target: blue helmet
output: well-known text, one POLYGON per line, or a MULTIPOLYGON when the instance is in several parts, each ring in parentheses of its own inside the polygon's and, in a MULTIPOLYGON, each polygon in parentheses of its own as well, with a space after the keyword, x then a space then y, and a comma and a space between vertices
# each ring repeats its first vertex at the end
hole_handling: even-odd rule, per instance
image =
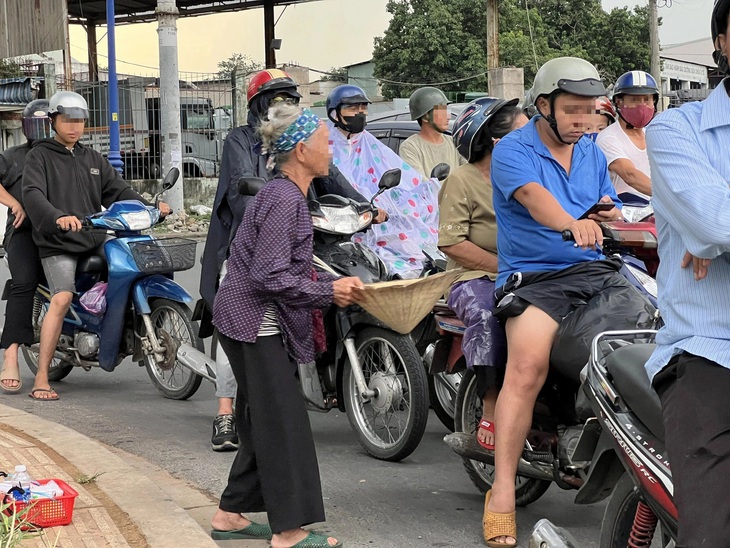
POLYGON ((659 95, 659 89, 656 81, 652 75, 646 72, 637 70, 627 72, 620 76, 617 80, 614 86, 613 93, 614 98, 623 94, 632 95, 654 95, 655 103, 658 99, 659 95))
POLYGON ((517 106, 519 99, 506 100, 492 97, 482 97, 473 101, 466 106, 457 119, 452 129, 452 138, 455 146, 460 154, 470 163, 482 158, 484 150, 489 150, 492 148, 484 144, 483 139, 477 138, 483 129, 485 129, 495 114, 505 106, 517 106))
POLYGON ((342 105, 365 104, 371 104, 364 90, 359 86, 347 84, 343 84, 333 89, 328 96, 326 100, 326 113, 331 120, 331 111, 339 109, 342 105))

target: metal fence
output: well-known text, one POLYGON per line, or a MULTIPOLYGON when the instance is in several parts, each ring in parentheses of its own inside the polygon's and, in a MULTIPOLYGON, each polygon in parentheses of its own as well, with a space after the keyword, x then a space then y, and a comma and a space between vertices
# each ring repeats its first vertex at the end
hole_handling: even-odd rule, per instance
MULTIPOLYGON (((231 81, 213 74, 191 73, 180 73, 180 96, 181 144, 183 151, 182 170, 185 177, 218 177, 223 141, 233 126, 232 109, 232 90, 231 81)), ((160 179, 162 157, 160 133, 161 107, 158 76, 126 75, 118 77, 120 144, 124 179, 160 179)), ((109 119, 108 102, 109 86, 106 73, 100 70, 99 81, 90 81, 88 73, 75 73, 71 84, 60 79, 57 83, 57 89, 72 89, 85 97, 89 107, 89 119, 82 142, 105 155, 109 152, 109 119)))

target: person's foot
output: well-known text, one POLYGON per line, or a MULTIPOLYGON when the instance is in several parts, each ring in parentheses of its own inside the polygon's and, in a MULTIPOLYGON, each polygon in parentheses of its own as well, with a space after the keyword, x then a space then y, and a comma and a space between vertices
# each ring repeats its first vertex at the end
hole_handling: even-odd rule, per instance
POLYGON ((214 530, 223 531, 232 531, 242 529, 249 526, 252 522, 242 515, 243 514, 226 512, 219 508, 211 521, 211 525, 214 530))
POLYGON ((58 400, 59 398, 58 393, 53 388, 49 387, 35 387, 30 391, 29 396, 35 400, 58 400))
POLYGON ((230 414, 216 416, 213 423, 213 433, 211 441, 213 451, 223 452, 224 451, 234 451, 238 449, 239 445, 239 441, 235 422, 234 415, 230 414))
POLYGON ((6 360, 0 372, 0 387, 8 392, 16 392, 21 388, 21 383, 19 373, 19 368, 17 362, 13 364, 7 361, 6 360))
POLYGON ((323 540, 326 538, 326 541, 329 546, 339 546, 340 544, 336 538, 332 537, 325 537, 300 528, 283 532, 278 534, 273 535, 271 542, 271 548, 291 548, 311 535, 323 540))
MULTIPOLYGON (((499 514, 509 514, 515 512, 515 503, 514 496, 500 497, 495 495, 494 488, 490 492, 490 496, 485 507, 490 511, 499 514)), ((498 536, 490 540, 497 544, 503 544, 508 547, 515 545, 517 541, 515 537, 509 536, 498 536)))
POLYGON ((493 418, 483 416, 479 424, 476 435, 481 446, 494 451, 495 434, 494 436, 494 425, 493 418))

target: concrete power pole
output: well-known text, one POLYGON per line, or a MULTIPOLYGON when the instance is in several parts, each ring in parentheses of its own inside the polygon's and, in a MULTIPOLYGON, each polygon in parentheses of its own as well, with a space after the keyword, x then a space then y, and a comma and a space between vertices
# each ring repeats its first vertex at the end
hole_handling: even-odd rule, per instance
POLYGON ((660 49, 658 27, 658 17, 657 0, 648 0, 648 4, 649 10, 648 14, 649 20, 649 26, 651 53, 650 62, 651 68, 650 72, 658 84, 661 98, 662 94, 661 65, 660 67, 660 49))
POLYGON ((181 174, 176 185, 162 197, 171 207, 176 214, 184 214, 182 164, 181 128, 180 119, 181 114, 178 66, 178 48, 176 23, 178 16, 175 0, 157 0, 157 6, 156 10, 158 25, 160 76, 159 100, 160 110, 160 144, 162 159, 162 177, 173 167, 179 168, 181 174))
POLYGON ((487 67, 490 71, 499 67, 499 23, 498 0, 486 0, 487 34, 487 67))

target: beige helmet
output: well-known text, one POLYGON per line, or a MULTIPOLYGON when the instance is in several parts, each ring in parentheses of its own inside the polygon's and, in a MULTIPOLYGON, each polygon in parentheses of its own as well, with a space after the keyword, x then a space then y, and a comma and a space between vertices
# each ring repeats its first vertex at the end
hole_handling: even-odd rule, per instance
POLYGON ((599 97, 607 94, 605 87, 596 68, 586 60, 573 57, 559 57, 551 60, 542 65, 536 74, 531 95, 534 102, 540 97, 559 91, 575 95, 591 97, 599 97))

